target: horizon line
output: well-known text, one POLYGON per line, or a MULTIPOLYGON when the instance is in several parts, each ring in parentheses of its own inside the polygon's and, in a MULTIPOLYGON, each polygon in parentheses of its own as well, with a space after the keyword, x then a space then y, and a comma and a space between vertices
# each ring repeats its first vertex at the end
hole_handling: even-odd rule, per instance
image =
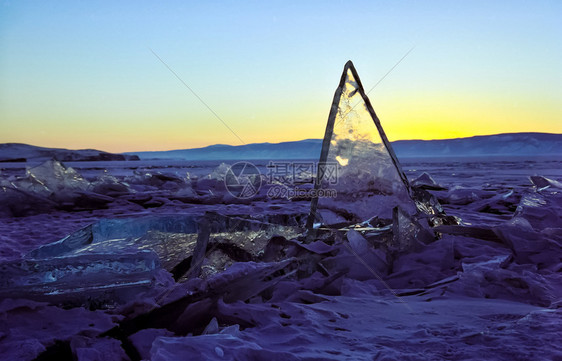
MULTIPOLYGON (((112 152, 94 148, 69 148, 51 147, 47 146, 16 142, 8 142, 0 143, 0 146, 9 144, 20 145, 24 145, 41 148, 68 150, 80 151, 81 150, 93 150, 116 154, 126 154, 148 152, 163 152, 181 150, 186 150, 203 149, 214 146, 220 146, 241 147, 249 145, 262 144, 278 144, 296 142, 300 142, 310 140, 322 140, 322 138, 306 138, 304 139, 290 140, 275 142, 257 142, 245 144, 235 144, 215 143, 204 146, 191 148, 181 148, 161 150, 140 150, 134 151, 112 152)), ((490 136, 503 135, 528 134, 539 134, 562 135, 562 133, 544 132, 540 132, 513 132, 505 133, 483 134, 479 134, 465 137, 445 138, 423 139, 419 138, 409 139, 398 139, 390 141, 392 143, 400 141, 433 141, 448 140, 465 139, 490 136)))

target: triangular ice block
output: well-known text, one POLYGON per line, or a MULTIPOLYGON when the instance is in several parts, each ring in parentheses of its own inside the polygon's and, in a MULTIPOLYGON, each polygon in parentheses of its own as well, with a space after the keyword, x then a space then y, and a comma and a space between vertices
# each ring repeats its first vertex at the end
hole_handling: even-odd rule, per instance
POLYGON ((424 244, 428 244, 434 241, 435 237, 427 223, 421 223, 413 217, 406 213, 399 207, 395 207, 393 210, 393 237, 392 241, 389 245, 391 249, 396 252, 411 252, 423 247, 424 244))
POLYGON ((313 198, 307 226, 312 229, 313 224, 321 223, 326 226, 353 224, 365 221, 375 217, 382 221, 392 219, 392 209, 397 206, 412 215, 416 212, 416 206, 410 195, 411 191, 406 177, 402 169, 367 96, 352 62, 347 61, 339 85, 336 91, 330 112, 322 147, 315 187, 317 197, 313 198))

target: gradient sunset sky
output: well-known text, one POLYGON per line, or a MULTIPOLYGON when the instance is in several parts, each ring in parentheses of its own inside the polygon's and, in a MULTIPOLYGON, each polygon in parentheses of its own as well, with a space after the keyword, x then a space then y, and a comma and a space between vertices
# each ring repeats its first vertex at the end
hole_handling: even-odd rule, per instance
POLYGON ((285 0, 268 2, 202 1, 2 1, 0 7, 0 143, 15 142, 51 147, 101 149, 113 152, 193 148, 218 143, 238 145, 242 143, 154 56, 153 51, 246 143, 275 142, 322 137, 334 92, 346 60, 353 60, 366 90, 374 86, 411 48, 415 49, 368 95, 390 139, 438 139, 510 132, 562 132, 562 1, 320 1, 294 2, 285 0))

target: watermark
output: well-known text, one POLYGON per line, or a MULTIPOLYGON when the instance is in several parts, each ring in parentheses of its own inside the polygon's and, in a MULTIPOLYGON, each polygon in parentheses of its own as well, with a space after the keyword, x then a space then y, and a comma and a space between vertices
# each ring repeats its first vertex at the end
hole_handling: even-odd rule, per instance
POLYGON ((334 189, 317 189, 291 188, 286 186, 278 185, 274 185, 268 189, 267 196, 270 198, 284 198, 289 199, 302 198, 306 199, 313 198, 335 198, 337 195, 337 191, 334 189))
POLYGON ((270 161, 268 165, 267 180, 268 184, 281 184, 289 186, 293 186, 305 184, 311 184, 320 178, 326 184, 337 184, 338 178, 338 163, 334 162, 331 162, 320 164, 313 162, 296 162, 270 161), (314 177, 319 172, 319 178, 314 177))
POLYGON ((313 198, 334 198, 338 195, 335 189, 326 188, 326 186, 338 184, 338 162, 320 164, 313 162, 302 162, 270 161, 266 167, 267 171, 264 176, 255 165, 249 162, 242 161, 234 164, 227 171, 224 178, 226 189, 233 197, 241 199, 249 199, 258 194, 264 182, 268 185, 267 196, 271 198, 285 198, 289 199, 302 198, 308 199, 313 198), (318 179, 322 179, 322 187, 314 187, 318 179))
POLYGON ((231 166, 227 171, 225 175, 225 185, 227 190, 234 198, 245 199, 251 198, 257 194, 258 194, 262 184, 261 174, 258 168, 253 164, 249 162, 238 162, 231 166))

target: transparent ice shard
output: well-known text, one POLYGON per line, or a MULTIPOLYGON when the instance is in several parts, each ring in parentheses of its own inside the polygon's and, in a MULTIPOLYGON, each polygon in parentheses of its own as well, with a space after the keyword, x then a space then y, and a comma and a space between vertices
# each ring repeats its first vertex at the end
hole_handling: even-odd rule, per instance
POLYGON ((562 189, 562 183, 558 181, 545 177, 537 175, 533 176, 530 176, 529 179, 538 190, 543 190, 548 188, 557 189, 562 189))
POLYGON ((23 177, 12 181, 10 185, 11 187, 20 191, 40 197, 51 197, 54 193, 52 190, 43 184, 38 182, 32 178, 28 177, 23 178, 23 177))
POLYGON ((175 197, 192 199, 196 199, 197 198, 197 194, 194 190, 190 183, 186 183, 174 193, 175 197))
POLYGON ((83 255, 104 254, 115 255, 149 250, 155 252, 163 269, 175 273, 174 269, 183 262, 191 257, 195 249, 202 221, 206 219, 210 224, 209 249, 213 249, 203 266, 215 270, 223 270, 225 264, 232 264, 231 260, 238 261, 246 261, 259 258, 270 239, 274 236, 279 235, 289 239, 297 236, 300 232, 297 227, 285 226, 211 213, 205 216, 197 215, 163 215, 121 219, 103 219, 76 232, 58 241, 41 247, 26 254, 27 259, 39 259, 71 257, 83 255))
POLYGON ((73 305, 80 305, 89 300, 108 305, 131 299, 136 292, 151 286, 156 275, 161 269, 171 272, 176 280, 182 280, 193 275, 207 278, 228 268, 237 262, 259 261, 271 238, 279 236, 289 239, 298 236, 301 230, 297 227, 284 226, 242 218, 224 216, 213 212, 203 215, 163 215, 124 219, 103 219, 51 244, 45 245, 29 253, 21 260, 0 263, 0 297, 20 297, 73 305), (198 246, 200 254, 204 257, 196 266, 197 272, 191 272, 194 267, 194 253, 198 246), (205 244, 201 246, 202 224, 206 224, 205 244))
POLYGON ((399 206, 393 209, 393 237, 389 248, 393 251, 398 252, 409 252, 414 251, 435 240, 435 236, 426 223, 421 223, 404 211, 399 206))
POLYGON ((314 223, 321 223, 327 226, 339 224, 355 224, 375 217, 381 219, 392 219, 392 209, 398 205, 407 213, 412 214, 416 213, 416 203, 411 199, 408 181, 401 167, 364 90, 353 64, 349 61, 345 66, 340 82, 335 94, 327 125, 318 170, 316 189, 322 191, 318 198, 313 198, 308 225, 309 230, 314 223), (327 190, 334 190, 337 195, 327 190))
POLYGON ((0 202, 0 210, 12 209, 13 215, 22 215, 46 212, 53 208, 69 210, 84 210, 106 208, 106 204, 114 201, 113 196, 123 195, 130 192, 128 185, 117 181, 115 177, 106 175, 91 183, 80 175, 77 171, 55 160, 49 160, 36 167, 26 169, 26 177, 16 177, 2 182, 2 189, 7 190, 0 198, 6 198, 6 202, 0 202), (18 198, 29 198, 28 203, 18 202, 18 198), (8 192, 12 194, 7 197, 8 192))
POLYGON ((0 298, 29 298, 37 300, 45 300, 79 305, 94 298, 101 302, 107 301, 116 302, 150 286, 156 271, 160 268, 156 254, 150 251, 138 251, 133 253, 77 255, 42 259, 24 259, 0 263, 0 298))
POLYGON ((83 254, 115 254, 148 249, 156 252, 164 260, 170 257, 169 253, 180 254, 187 249, 181 245, 186 244, 186 248, 196 238, 198 226, 198 217, 190 215, 164 215, 162 216, 148 216, 136 218, 112 219, 102 219, 56 242, 48 244, 28 253, 27 257, 34 258, 60 257, 83 254))
POLYGON ((411 186, 423 189, 434 190, 445 190, 446 188, 436 182, 431 175, 426 172, 425 172, 411 182, 411 186))
POLYGON ((26 172, 27 177, 32 183, 41 185, 49 189, 55 194, 59 192, 84 191, 88 189, 91 184, 86 180, 76 171, 70 167, 66 167, 61 163, 55 160, 49 160, 38 166, 28 169, 26 172))
POLYGON ((133 192, 127 183, 122 182, 114 176, 107 174, 103 174, 102 176, 98 177, 95 181, 91 183, 91 188, 93 192, 106 195, 113 196, 117 196, 133 192))
POLYGON ((225 177, 227 173, 230 169, 231 167, 230 165, 223 162, 212 171, 212 172, 205 178, 219 181, 224 181, 225 177))

